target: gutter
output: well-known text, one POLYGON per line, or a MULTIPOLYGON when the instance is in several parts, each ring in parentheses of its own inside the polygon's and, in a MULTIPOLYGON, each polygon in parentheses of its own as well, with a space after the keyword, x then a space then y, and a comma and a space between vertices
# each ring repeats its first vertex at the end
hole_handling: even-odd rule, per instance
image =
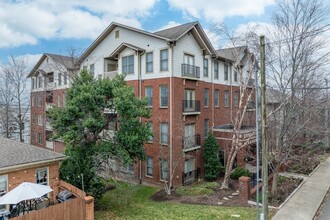
POLYGON ((15 165, 7 167, 4 167, 0 168, 0 173, 9 172, 7 171, 16 170, 23 168, 31 167, 43 164, 57 162, 57 161, 61 161, 67 158, 65 155, 64 157, 53 159, 34 162, 27 163, 23 164, 15 165))

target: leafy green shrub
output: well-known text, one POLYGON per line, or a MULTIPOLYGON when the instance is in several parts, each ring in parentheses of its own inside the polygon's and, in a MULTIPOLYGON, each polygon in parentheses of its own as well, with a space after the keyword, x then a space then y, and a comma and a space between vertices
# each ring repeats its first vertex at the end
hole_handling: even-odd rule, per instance
POLYGON ((250 177, 250 171, 247 169, 240 167, 236 167, 238 168, 235 168, 232 172, 230 176, 232 180, 233 179, 237 180, 242 176, 250 177))

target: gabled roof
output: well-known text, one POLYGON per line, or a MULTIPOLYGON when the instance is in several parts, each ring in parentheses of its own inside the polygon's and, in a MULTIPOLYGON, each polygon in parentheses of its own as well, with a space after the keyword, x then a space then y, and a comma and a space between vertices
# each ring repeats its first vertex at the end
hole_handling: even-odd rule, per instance
POLYGON ((58 161, 65 159, 66 157, 65 155, 31 145, 16 141, 5 138, 0 138, 0 149, 1 155, 0 166, 0 170, 9 169, 16 167, 21 166, 27 165, 35 163, 42 163, 58 161))
POLYGON ((159 31, 153 33, 114 22, 109 25, 97 38, 84 52, 77 60, 76 64, 80 64, 103 40, 117 27, 119 27, 134 31, 143 34, 170 42, 174 42, 178 40, 183 36, 190 31, 192 31, 193 35, 197 40, 199 44, 203 49, 208 51, 208 53, 214 56, 217 56, 216 52, 204 31, 200 24, 196 21, 197 22, 192 22, 174 27, 159 31))
POLYGON ((32 69, 30 72, 27 77, 32 77, 34 74, 39 68, 39 67, 42 63, 47 57, 51 58, 56 62, 62 65, 67 68, 71 69, 74 68, 74 64, 76 61, 76 59, 68 56, 58 55, 56 54, 44 53, 36 64, 32 69))
POLYGON ((183 35, 193 28, 198 22, 196 21, 194 22, 192 22, 177 26, 162 30, 155 32, 154 33, 154 34, 168 38, 173 40, 178 39, 183 35))
POLYGON ((120 54, 126 47, 127 49, 127 47, 139 52, 145 52, 145 50, 144 49, 128 43, 123 43, 118 47, 111 53, 109 57, 112 58, 114 58, 118 56, 118 54, 120 54))
POLYGON ((247 50, 247 46, 238 46, 240 47, 236 47, 221 49, 219 49, 216 51, 219 57, 225 58, 225 59, 236 62, 241 55, 242 54, 247 50))

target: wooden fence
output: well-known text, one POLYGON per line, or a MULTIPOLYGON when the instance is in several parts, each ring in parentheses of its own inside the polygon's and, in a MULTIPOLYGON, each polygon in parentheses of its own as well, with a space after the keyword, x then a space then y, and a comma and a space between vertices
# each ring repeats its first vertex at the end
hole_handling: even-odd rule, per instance
POLYGON ((27 214, 13 218, 10 219, 12 220, 78 220, 85 219, 85 211, 83 211, 85 208, 85 200, 81 198, 76 198, 71 200, 70 200, 63 203, 59 203, 39 210, 30 212, 27 214))

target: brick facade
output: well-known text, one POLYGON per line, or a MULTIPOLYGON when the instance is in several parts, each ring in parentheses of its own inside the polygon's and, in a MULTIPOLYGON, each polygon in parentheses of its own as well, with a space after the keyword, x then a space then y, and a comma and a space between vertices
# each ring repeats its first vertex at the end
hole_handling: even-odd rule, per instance
POLYGON ((0 173, 0 176, 7 176, 8 184, 8 191, 10 191, 16 187, 23 182, 29 182, 36 183, 36 171, 39 169, 47 168, 48 172, 48 185, 52 187, 54 183, 59 180, 59 162, 54 162, 52 163, 48 163, 42 164, 35 166, 27 166, 22 168, 18 168, 14 170, 9 171, 0 173))

